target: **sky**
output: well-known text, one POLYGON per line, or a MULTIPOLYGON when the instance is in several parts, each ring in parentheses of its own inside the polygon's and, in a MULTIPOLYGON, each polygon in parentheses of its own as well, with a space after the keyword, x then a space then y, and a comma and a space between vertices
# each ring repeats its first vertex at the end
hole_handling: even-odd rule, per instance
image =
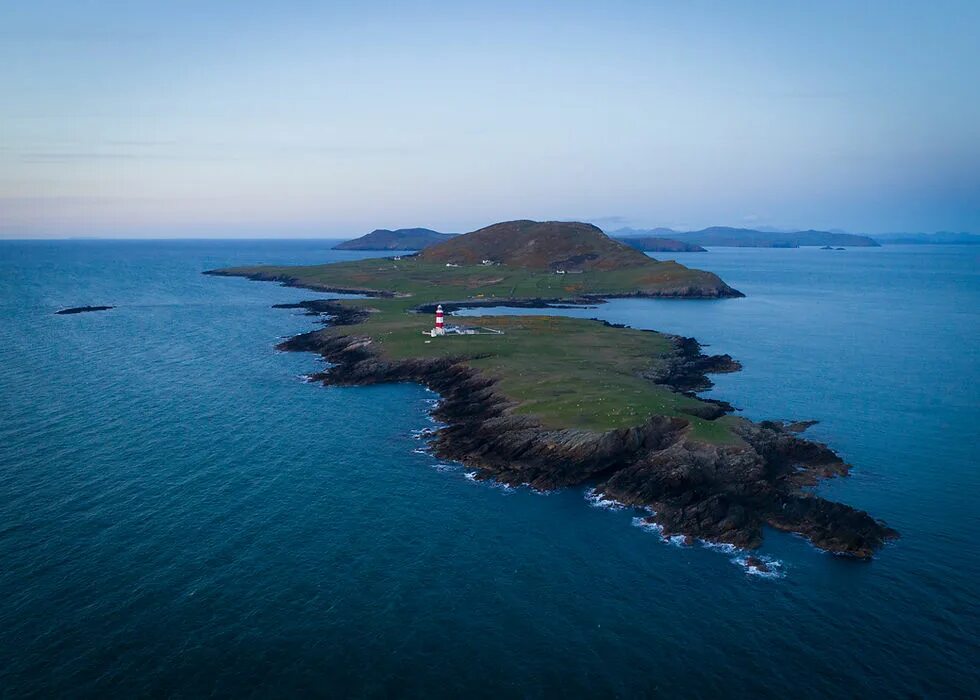
POLYGON ((713 225, 847 230, 862 233, 950 230, 980 232, 980 1, 591 2, 264 2, 0 1, 0 237, 334 237, 359 235, 375 228, 426 226, 444 231, 468 231, 497 221, 521 218, 590 221, 609 231, 624 226, 690 229, 713 225))

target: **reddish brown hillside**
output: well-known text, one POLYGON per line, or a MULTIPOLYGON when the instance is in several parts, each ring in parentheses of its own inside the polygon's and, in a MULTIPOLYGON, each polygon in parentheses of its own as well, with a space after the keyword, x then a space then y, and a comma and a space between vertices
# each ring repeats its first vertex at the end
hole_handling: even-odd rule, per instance
POLYGON ((539 270, 608 270, 651 264, 652 260, 642 253, 605 235, 600 229, 592 225, 578 222, 535 222, 528 219, 495 224, 454 238, 426 249, 419 255, 422 260, 461 264, 479 264, 486 260, 521 268, 539 270))

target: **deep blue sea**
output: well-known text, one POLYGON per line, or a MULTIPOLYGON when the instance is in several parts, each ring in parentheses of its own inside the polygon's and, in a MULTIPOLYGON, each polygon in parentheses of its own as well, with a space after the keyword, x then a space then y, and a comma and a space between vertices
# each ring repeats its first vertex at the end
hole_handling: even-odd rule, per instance
POLYGON ((634 512, 594 507, 579 488, 548 494, 472 482, 463 469, 427 456, 413 433, 427 426, 434 395, 415 385, 328 389, 301 379, 321 365, 313 355, 276 353, 277 339, 313 328, 314 319, 270 305, 316 297, 313 292, 199 274, 210 267, 255 263, 313 263, 359 256, 331 251, 329 241, 65 242, 0 242, 0 697, 23 697, 547 697, 942 698, 980 695, 980 349, 980 246, 899 246, 841 251, 728 249, 674 256, 686 264, 715 271, 748 297, 721 301, 621 300, 569 313, 689 335, 742 361, 744 372, 718 376, 712 395, 730 401, 751 418, 818 419, 809 436, 829 443, 855 466, 851 477, 823 483, 819 492, 870 511, 903 533, 870 564, 833 558, 794 536, 768 531, 761 552, 780 574, 769 578, 749 574, 734 553, 702 546, 678 547, 633 524, 634 512), (116 305, 110 312, 55 316, 57 308, 88 304, 116 305))

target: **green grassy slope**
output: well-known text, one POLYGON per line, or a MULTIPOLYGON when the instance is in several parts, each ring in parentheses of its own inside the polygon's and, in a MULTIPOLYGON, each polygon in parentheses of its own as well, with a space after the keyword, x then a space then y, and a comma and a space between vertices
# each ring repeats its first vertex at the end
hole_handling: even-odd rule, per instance
POLYGON ((609 327, 594 321, 548 316, 496 316, 465 319, 465 323, 503 330, 504 335, 450 336, 431 338, 422 334, 433 325, 432 315, 413 312, 421 304, 469 300, 487 302, 537 298, 572 299, 587 295, 606 296, 641 293, 669 293, 701 286, 708 290, 727 286, 711 273, 692 270, 671 262, 570 275, 524 270, 505 265, 451 267, 414 258, 376 259, 302 267, 256 267, 221 270, 221 274, 281 281, 314 289, 373 291, 388 297, 343 301, 345 305, 372 310, 366 321, 354 327, 329 328, 326 332, 370 337, 377 352, 392 359, 428 358, 446 356, 471 358, 468 363, 497 377, 499 390, 517 403, 516 412, 536 416, 545 426, 599 431, 639 425, 653 415, 684 416, 692 423, 692 437, 715 442, 738 442, 728 428, 732 417, 709 421, 689 415, 686 411, 703 403, 656 384, 640 376, 674 353, 669 339, 659 333, 609 327))
POLYGON ((488 259, 529 270, 610 270, 649 265, 650 259, 628 246, 607 236, 596 226, 579 222, 539 222, 527 220, 517 220, 497 223, 427 248, 419 255, 423 260, 446 263, 477 264, 488 259))
POLYGON ((673 261, 661 262, 650 260, 649 264, 605 271, 596 270, 562 275, 546 271, 527 270, 507 265, 466 265, 448 268, 444 263, 428 262, 415 257, 400 259, 373 259, 314 266, 275 267, 269 266, 233 268, 222 271, 226 274, 285 281, 313 289, 391 292, 412 296, 416 303, 481 298, 573 298, 585 295, 608 296, 638 294, 696 296, 691 290, 703 292, 702 297, 739 295, 712 273, 687 268, 673 261))
POLYGON ((591 320, 539 315, 466 317, 461 323, 503 331, 503 335, 448 336, 431 338, 422 334, 434 325, 430 314, 406 313, 406 299, 385 299, 366 303, 350 299, 344 304, 374 309, 366 322, 355 327, 337 327, 328 332, 370 337, 383 355, 391 359, 470 357, 467 363, 497 377, 499 390, 518 404, 516 412, 534 416, 548 427, 601 431, 639 425, 653 415, 683 416, 692 422, 692 436, 714 442, 738 441, 727 429, 729 418, 709 422, 686 413, 703 403, 642 378, 641 374, 655 368, 674 352, 670 340, 660 333, 607 326, 591 320))

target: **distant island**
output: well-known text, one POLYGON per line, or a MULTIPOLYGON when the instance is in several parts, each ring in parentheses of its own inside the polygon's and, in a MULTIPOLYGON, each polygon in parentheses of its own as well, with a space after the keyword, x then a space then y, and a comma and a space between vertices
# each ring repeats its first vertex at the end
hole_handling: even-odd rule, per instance
POLYGON ((334 386, 413 381, 429 387, 443 397, 434 415, 445 424, 431 439, 435 455, 471 466, 476 477, 545 490, 588 484, 599 497, 648 510, 646 518, 666 535, 753 548, 761 544, 764 525, 801 534, 818 547, 833 553, 866 559, 897 533, 863 511, 816 496, 809 489, 822 478, 846 475, 849 467, 829 448, 796 435, 808 423, 754 422, 734 415, 730 405, 695 395, 711 385, 706 373, 737 371, 741 366, 728 355, 704 355, 697 340, 577 318, 540 315, 492 315, 469 319, 480 327, 442 323, 442 313, 465 307, 596 303, 611 297, 734 298, 742 295, 713 274, 655 260, 584 223, 518 221, 500 223, 447 240, 412 256, 296 267, 264 266, 211 270, 205 274, 244 277, 329 292, 357 292, 370 299, 319 300, 283 305, 331 320, 329 325, 281 342, 279 349, 319 353, 330 365, 312 378, 334 386))
POLYGON ((681 232, 666 228, 659 228, 644 230, 625 228, 610 232, 611 236, 622 239, 645 236, 662 237, 700 246, 737 247, 797 248, 807 246, 822 246, 875 247, 881 245, 868 236, 812 230, 789 232, 774 232, 751 229, 715 226, 696 231, 681 232))
POLYGON ((706 249, 699 245, 692 243, 684 242, 673 239, 654 236, 641 236, 621 237, 616 239, 638 250, 645 252, 706 252, 706 249))
MULTIPOLYGON (((900 233, 869 236, 839 232, 811 230, 788 232, 779 232, 716 226, 694 231, 678 231, 668 228, 639 229, 623 228, 608 233, 612 237, 642 252, 705 252, 704 246, 727 247, 767 247, 771 248, 826 247, 874 247, 885 244, 980 244, 980 235, 948 232, 926 233, 900 233)), ((334 246, 336 250, 386 251, 418 251, 441 243, 460 234, 439 232, 426 228, 404 228, 395 230, 377 229, 358 238, 346 241, 334 246)))
POLYGON ((333 249, 340 250, 419 250, 446 240, 458 234, 442 233, 426 228, 405 228, 395 230, 377 229, 361 237, 338 244, 333 249))
POLYGON ((956 245, 969 244, 980 244, 980 235, 963 232, 950 232, 943 231, 932 233, 896 233, 875 235, 874 239, 883 244, 952 244, 956 245))
MULTIPOLYGON (((409 251, 418 251, 443 242, 460 234, 450 233, 442 233, 426 228, 406 228, 397 230, 377 229, 363 236, 334 246, 335 250, 390 251, 404 250, 409 251)), ((643 252, 704 252, 705 249, 697 245, 664 238, 645 236, 637 236, 617 239, 643 252)))
MULTIPOLYGON (((646 283, 644 276, 656 268, 656 263, 638 251, 605 235, 594 225, 574 222, 550 222, 516 221, 497 224, 427 248, 418 254, 419 260, 462 265, 504 265, 513 270, 576 273, 606 271, 635 276, 631 282, 623 281, 625 292, 644 291, 659 296, 661 291, 646 283)), ((684 269, 689 277, 698 278, 698 286, 682 290, 681 296, 731 296, 737 294, 712 274, 684 269)))

